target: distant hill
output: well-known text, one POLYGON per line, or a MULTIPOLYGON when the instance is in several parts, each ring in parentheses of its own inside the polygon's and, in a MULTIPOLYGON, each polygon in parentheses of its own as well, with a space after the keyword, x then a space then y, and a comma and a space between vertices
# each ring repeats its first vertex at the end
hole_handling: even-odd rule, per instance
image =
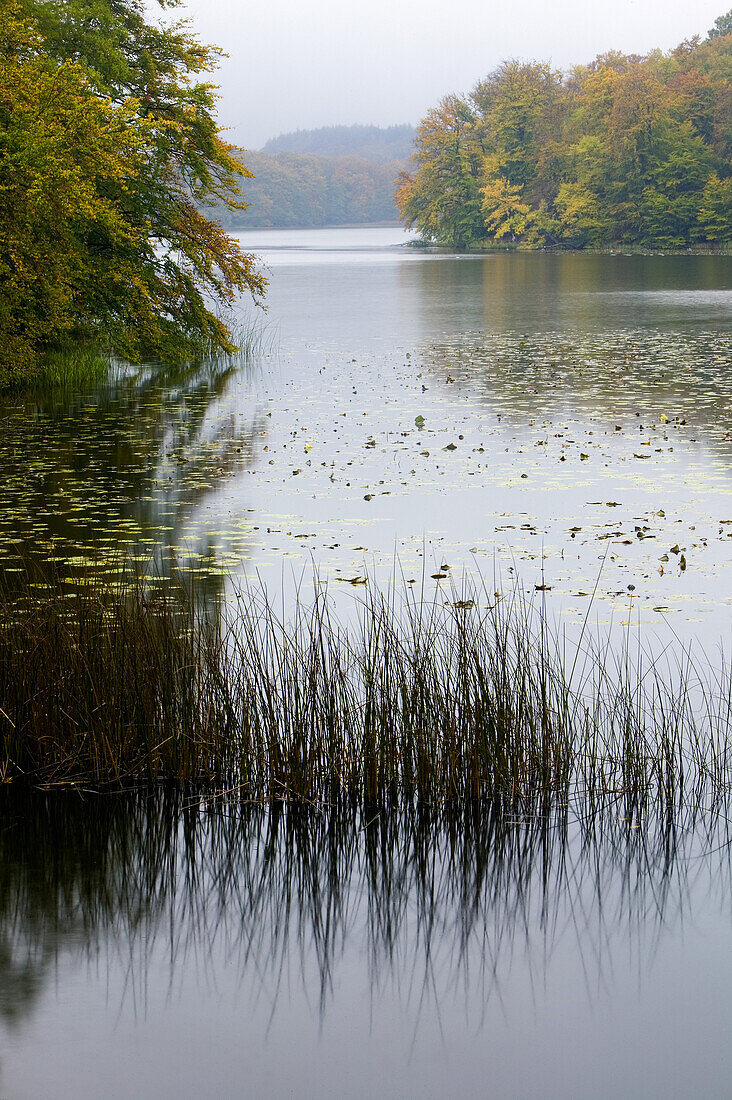
POLYGON ((285 153, 312 154, 331 157, 353 156, 379 162, 396 161, 406 161, 412 153, 415 134, 414 126, 404 124, 382 128, 371 125, 332 126, 309 130, 300 130, 283 134, 268 141, 261 150, 265 154, 285 153))
POLYGON ((283 152, 275 154, 244 151, 242 159, 255 178, 242 181, 243 197, 249 205, 246 211, 219 210, 220 221, 228 229, 279 227, 301 228, 397 221, 394 193, 396 177, 405 167, 405 160, 383 162, 356 156, 328 156, 283 152))

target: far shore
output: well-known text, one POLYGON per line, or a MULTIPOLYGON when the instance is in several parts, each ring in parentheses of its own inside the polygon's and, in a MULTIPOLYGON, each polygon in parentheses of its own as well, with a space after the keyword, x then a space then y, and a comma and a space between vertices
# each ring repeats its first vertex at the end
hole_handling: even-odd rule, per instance
MULTIPOLYGON (((732 246, 702 246, 659 249, 620 243, 616 246, 573 248, 560 245, 547 245, 533 249, 524 244, 487 242, 483 245, 477 244, 461 247, 429 242, 417 237, 404 241, 404 246, 436 254, 459 254, 476 255, 514 252, 521 253, 613 255, 666 256, 697 255, 722 256, 732 255, 732 246)), ((344 223, 317 225, 249 225, 242 227, 232 227, 229 232, 239 234, 251 231, 294 232, 329 230, 375 229, 386 228, 396 229, 403 228, 398 220, 360 223, 344 223)))
POLYGON ((436 254, 455 254, 478 255, 511 253, 532 254, 561 254, 625 256, 723 256, 732 255, 732 246, 724 246, 714 247, 706 246, 659 249, 627 244, 620 244, 615 247, 596 247, 574 248, 557 245, 533 248, 520 244, 499 244, 492 242, 484 244, 461 247, 433 243, 417 238, 405 242, 405 246, 436 254))
POLYGON ((230 232, 235 233, 242 233, 250 231, 263 231, 267 230, 278 231, 296 231, 334 229, 359 229, 392 228, 397 229, 402 228, 401 223, 395 220, 393 221, 382 221, 362 223, 343 223, 316 225, 251 225, 231 227, 230 232))

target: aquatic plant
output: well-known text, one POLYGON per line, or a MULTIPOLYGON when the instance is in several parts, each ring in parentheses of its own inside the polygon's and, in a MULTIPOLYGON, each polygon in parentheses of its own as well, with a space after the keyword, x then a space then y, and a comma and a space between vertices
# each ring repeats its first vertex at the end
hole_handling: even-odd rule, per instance
POLYGON ((48 352, 39 360, 33 379, 34 388, 41 389, 62 387, 71 390, 84 390, 105 380, 109 371, 109 358, 96 345, 88 343, 81 343, 48 352))
POLYGON ((0 767, 4 780, 114 784, 171 779, 260 801, 291 800, 305 804, 343 801, 447 803, 503 796, 517 802, 541 794, 565 800, 580 791, 587 807, 620 795, 638 808, 652 801, 672 810, 689 789, 724 790, 728 781, 729 730, 732 719, 732 676, 726 664, 717 670, 689 652, 665 653, 663 664, 626 641, 619 647, 583 636, 572 645, 551 628, 541 610, 519 597, 488 599, 488 592, 459 593, 446 607, 393 589, 365 596, 349 623, 338 621, 324 586, 309 606, 298 600, 288 616, 279 616, 262 589, 240 588, 233 603, 211 610, 182 585, 131 580, 111 587, 93 576, 77 585, 26 579, 19 592, 17 575, 0 590, 0 767))

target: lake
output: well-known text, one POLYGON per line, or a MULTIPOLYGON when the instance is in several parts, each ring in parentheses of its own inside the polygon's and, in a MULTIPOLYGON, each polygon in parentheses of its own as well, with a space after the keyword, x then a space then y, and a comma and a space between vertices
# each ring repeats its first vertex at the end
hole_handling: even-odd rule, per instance
MULTIPOLYGON (((227 603, 242 584, 261 586, 284 605, 326 583, 336 614, 348 617, 367 585, 413 586, 426 600, 449 603, 468 585, 486 604, 518 589, 561 631, 629 632, 654 654, 679 645, 714 658, 729 647, 732 534, 732 265, 730 257, 501 253, 459 256, 407 247, 399 229, 255 231, 240 237, 270 272, 267 313, 241 302, 239 322, 255 334, 256 353, 245 363, 210 362, 185 371, 115 364, 110 381, 89 392, 16 395, 0 404, 1 548, 10 581, 23 556, 72 583, 92 569, 115 585, 128 558, 154 579, 180 569, 196 577, 212 603, 227 603)), ((729 835, 725 808, 702 799, 672 823, 617 799, 617 813, 587 819, 581 806, 484 809, 459 820, 434 810, 379 814, 244 808, 158 791, 119 796, 7 793, 0 901, 0 1096, 654 1096, 725 1095, 730 1069, 726 1028, 732 987, 729 835)))
POLYGON ((245 370, 214 362, 194 371, 120 371, 115 382, 91 394, 9 401, 4 407, 0 465, 5 477, 0 546, 35 551, 71 576, 93 563, 113 574, 120 549, 153 573, 171 563, 215 581, 221 574, 256 577, 275 591, 311 580, 314 563, 323 581, 368 574, 383 582, 397 570, 441 600, 447 585, 431 576, 444 571, 458 587, 464 572, 530 591, 543 580, 551 615, 582 622, 593 592, 592 620, 634 621, 648 629, 718 638, 726 630, 732 590, 726 578, 732 522, 729 494, 732 465, 732 264, 728 257, 502 253, 485 256, 429 254, 399 246, 399 229, 255 231, 242 242, 259 253, 272 278, 266 315, 242 305, 244 326, 257 326, 262 354, 245 370))

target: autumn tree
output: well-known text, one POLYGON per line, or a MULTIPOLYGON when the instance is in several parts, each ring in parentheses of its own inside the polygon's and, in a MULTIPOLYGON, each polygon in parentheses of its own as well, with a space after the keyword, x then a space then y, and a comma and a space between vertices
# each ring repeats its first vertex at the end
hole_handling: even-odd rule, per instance
POLYGON ((729 181, 732 174, 732 35, 723 16, 707 41, 694 36, 670 52, 653 51, 644 57, 611 51, 564 75, 539 62, 507 61, 476 86, 467 98, 449 97, 426 117, 417 133, 416 171, 401 180, 396 197, 404 221, 420 230, 426 239, 463 247, 508 242, 519 247, 558 245, 570 247, 629 245, 671 248, 700 244, 727 244, 732 231, 729 181))
MULTIPOLYGON (((206 212, 206 203, 238 204, 239 181, 246 171, 221 139, 214 116, 214 89, 202 76, 213 68, 218 52, 197 42, 184 24, 156 25, 147 20, 140 0, 7 0, 0 51, 0 263, 3 277, 0 298, 0 379, 8 380, 31 373, 40 353, 66 339, 91 336, 128 357, 185 358, 208 346, 233 351, 231 336, 219 312, 244 290, 261 295, 266 284, 253 262, 206 212)), ((177 0, 160 0, 161 7, 177 7, 177 0)))
POLYGON ((481 225, 480 204, 480 185, 482 173, 482 153, 475 127, 476 117, 469 104, 459 96, 448 96, 426 116, 417 131, 415 160, 416 172, 402 174, 397 180, 396 203, 405 224, 418 229, 426 239, 449 243, 456 248, 466 247, 476 236, 476 227, 481 225))

